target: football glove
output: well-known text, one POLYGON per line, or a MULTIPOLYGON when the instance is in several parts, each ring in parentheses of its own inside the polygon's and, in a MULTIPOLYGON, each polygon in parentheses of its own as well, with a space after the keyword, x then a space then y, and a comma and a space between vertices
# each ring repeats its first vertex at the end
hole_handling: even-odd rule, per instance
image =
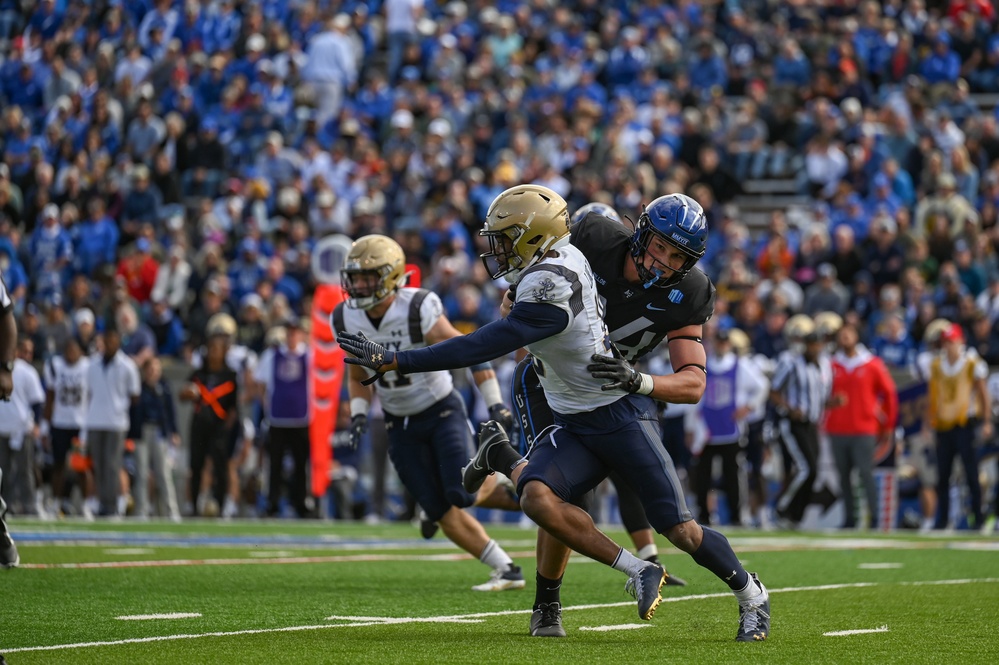
POLYGON ((508 407, 501 402, 489 406, 488 412, 489 414, 489 419, 495 421, 502 426, 505 431, 509 433, 513 428, 514 418, 512 413, 508 407))
POLYGON ((349 442, 349 450, 357 450, 360 444, 362 435, 368 430, 368 416, 361 414, 352 416, 349 431, 350 435, 349 442))
POLYGON ((618 390, 645 395, 651 393, 653 388, 653 381, 650 375, 638 372, 620 353, 616 347, 612 347, 613 356, 609 357, 594 353, 591 357, 591 364, 587 366, 587 370, 591 372, 591 376, 598 379, 606 379, 610 381, 601 386, 602 391, 618 390))
MULTIPOLYGON (((337 335, 337 340, 341 348, 353 357, 347 356, 344 363, 359 365, 371 369, 380 374, 379 367, 393 363, 396 354, 383 346, 366 338, 363 333, 354 334, 340 331, 337 335)), ((369 385, 377 380, 377 375, 364 381, 361 384, 369 385)))

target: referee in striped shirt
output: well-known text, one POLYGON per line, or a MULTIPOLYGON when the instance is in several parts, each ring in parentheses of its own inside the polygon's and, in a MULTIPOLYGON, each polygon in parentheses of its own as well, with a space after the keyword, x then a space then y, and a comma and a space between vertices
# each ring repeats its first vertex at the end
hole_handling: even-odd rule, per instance
POLYGON ((819 453, 819 424, 831 395, 832 374, 829 359, 823 351, 824 343, 811 319, 803 315, 798 315, 789 320, 785 330, 791 347, 780 355, 772 382, 770 397, 778 415, 778 426, 785 459, 785 486, 777 501, 777 519, 791 528, 797 528, 811 499, 813 485, 816 478, 819 453), (793 465, 794 474, 789 473, 793 465))

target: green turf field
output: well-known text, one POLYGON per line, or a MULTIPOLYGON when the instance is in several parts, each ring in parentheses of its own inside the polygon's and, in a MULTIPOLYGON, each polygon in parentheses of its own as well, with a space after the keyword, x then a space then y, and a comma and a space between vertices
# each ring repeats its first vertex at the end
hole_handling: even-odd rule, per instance
MULTIPOLYGON (((660 544, 668 568, 691 583, 686 589, 664 588, 665 601, 651 622, 640 622, 621 573, 584 559, 572 559, 563 588, 565 639, 528 638, 526 630, 533 596, 533 529, 490 527, 490 531, 524 568, 530 580, 526 590, 476 594, 469 587, 486 580, 489 571, 441 538, 422 542, 413 526, 398 524, 374 526, 287 522, 194 522, 182 524, 46 523, 15 521, 10 525, 21 552, 22 568, 0 572, 0 650, 10 663, 575 663, 995 663, 999 661, 999 541, 973 535, 946 537, 766 533, 739 531, 728 533, 749 570, 758 572, 771 591, 772 633, 765 643, 735 644, 738 605, 722 584, 687 557, 660 544), (123 615, 198 615, 123 621, 123 615), (827 637, 831 631, 879 631, 827 637)), ((610 534, 625 543, 623 532, 610 534)))

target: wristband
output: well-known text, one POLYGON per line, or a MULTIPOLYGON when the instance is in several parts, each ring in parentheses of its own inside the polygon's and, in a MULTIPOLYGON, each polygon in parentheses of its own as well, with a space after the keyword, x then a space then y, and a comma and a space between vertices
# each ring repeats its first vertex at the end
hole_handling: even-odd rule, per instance
POLYGON ((654 390, 654 381, 651 375, 644 373, 638 373, 638 377, 640 382, 635 394, 648 395, 654 390))
POLYGON ((370 409, 370 402, 366 399, 359 397, 350 398, 350 414, 352 418, 358 415, 367 416, 370 409))

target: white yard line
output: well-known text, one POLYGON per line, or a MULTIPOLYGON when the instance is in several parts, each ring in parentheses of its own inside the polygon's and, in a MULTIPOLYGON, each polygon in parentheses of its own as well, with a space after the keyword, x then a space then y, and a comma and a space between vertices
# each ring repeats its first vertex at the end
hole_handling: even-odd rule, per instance
POLYGON ((885 625, 878 628, 868 629, 859 629, 836 631, 823 633, 823 636, 835 637, 836 636, 846 636, 863 634, 880 633, 889 632, 889 626, 885 625))
MULTIPOLYGON (((476 619, 532 613, 530 609, 523 609, 430 617, 368 617, 335 615, 327 618, 328 621, 345 621, 340 623, 191 634, 171 635, 92 642, 12 648, 4 648, 4 654, 24 652, 65 650, 69 649, 203 638, 208 637, 223 637, 262 634, 376 626, 415 623, 466 623, 471 619, 476 619)), ((833 590, 880 586, 876 583, 846 583, 769 589, 769 593, 782 593, 833 590)), ((911 586, 942 584, 999 583, 999 578, 940 580, 903 583, 911 586)), ((634 606, 634 601, 593 604, 564 607, 562 611, 569 611, 634 606)), ((730 598, 732 593, 714 593, 664 598, 662 602, 678 602, 714 598, 730 598)))
POLYGON ((116 549, 105 549, 104 554, 125 556, 126 555, 133 555, 148 554, 154 551, 148 548, 118 548, 116 549))
POLYGON ((181 613, 176 613, 149 614, 137 615, 127 615, 115 617, 117 620, 124 621, 164 620, 176 619, 197 618, 201 617, 202 613, 181 613))
POLYGON ((904 564, 892 562, 885 562, 881 563, 875 562, 870 563, 860 563, 857 567, 862 570, 875 570, 898 569, 902 568, 904 564))
POLYGON ((580 627, 579 630, 583 631, 604 632, 623 630, 630 630, 646 628, 652 625, 648 623, 644 624, 637 624, 632 623, 628 624, 607 625, 597 626, 580 627))

